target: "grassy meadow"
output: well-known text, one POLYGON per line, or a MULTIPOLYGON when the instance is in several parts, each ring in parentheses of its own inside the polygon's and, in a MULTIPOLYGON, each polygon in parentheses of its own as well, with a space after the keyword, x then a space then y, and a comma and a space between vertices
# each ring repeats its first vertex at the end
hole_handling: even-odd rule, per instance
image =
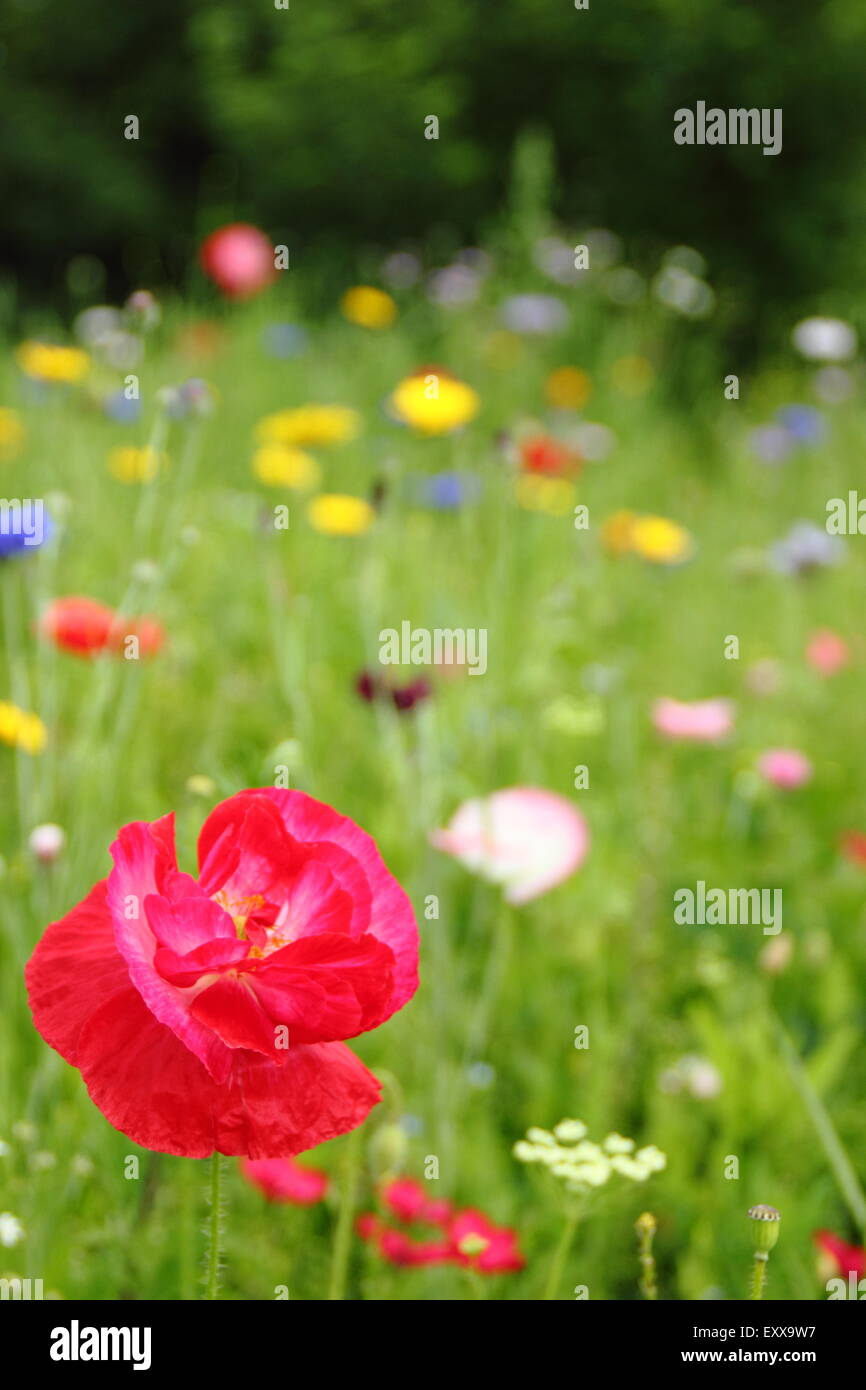
MULTIPOLYGON (((267 1203, 226 1159, 224 1299, 269 1299, 284 1285, 292 1299, 535 1299, 543 1297, 569 1209, 561 1183, 512 1154, 527 1129, 578 1117, 594 1139, 615 1131, 663 1150, 668 1164, 642 1184, 615 1179, 591 1197, 555 1280, 555 1298, 639 1299, 636 1218, 652 1211, 661 1299, 743 1298, 753 1257, 746 1209, 766 1201, 783 1214, 767 1294, 792 1301, 826 1298, 812 1234, 824 1228, 863 1244, 865 871, 839 849, 842 835, 865 827, 861 610, 866 564, 859 536, 841 539, 841 562, 791 574, 767 558, 798 521, 824 528, 826 502, 856 488, 866 433, 860 368, 846 367, 851 391, 831 405, 786 331, 742 368, 721 347, 713 313, 690 319, 647 291, 616 303, 607 269, 559 286, 502 236, 470 303, 433 303, 421 284, 391 289, 398 316, 384 328, 362 327, 339 311, 352 278, 335 270, 310 303, 295 298, 294 268, 250 304, 222 304, 197 276, 184 300, 167 300, 135 366, 109 365, 95 348, 87 375, 70 385, 33 382, 6 343, 0 365, 0 406, 16 411, 26 435, 0 462, 3 498, 44 497, 56 534, 40 549, 1 561, 0 699, 41 717, 47 737, 40 753, 0 743, 0 1206, 22 1230, 0 1253, 0 1274, 39 1278, 57 1298, 190 1299, 200 1297, 209 1163, 147 1153, 111 1128, 88 1098, 80 1076, 40 1039, 28 1010, 22 970, 45 925, 66 913, 110 867, 108 848, 121 825, 177 811, 180 865, 193 871, 197 830, 214 803, 280 775, 363 825, 412 899, 421 929, 421 988, 405 1010, 351 1045, 385 1084, 385 1099, 361 1129, 300 1158, 331 1175, 327 1198, 308 1208, 267 1203), (579 871, 522 907, 428 842, 465 800, 511 786, 541 787, 569 799, 586 819, 592 842, 579 871), (355 1215, 376 1209, 382 1124, 401 1126, 400 1171, 423 1180, 431 1157, 439 1162, 430 1190, 514 1229, 526 1267, 506 1274, 391 1265, 353 1232, 355 1215), (433 692, 409 711, 358 696, 359 673, 379 672, 379 633, 409 620, 415 628, 486 629, 487 672, 405 669, 402 680, 429 675, 433 692), (262 418, 310 402, 352 408, 361 418, 356 438, 310 448, 321 476, 308 490, 264 484, 252 468, 262 418), (47 603, 86 594, 129 616, 153 615, 167 634, 162 651, 141 660, 75 658, 36 632, 47 603), (386 404, 397 383, 419 368, 449 372, 479 393, 480 410, 461 430, 427 438, 392 419, 386 404), (784 930, 676 923, 674 891, 696 885, 782 888, 784 930), (731 734, 715 743, 670 740, 653 727, 652 704, 665 695, 685 702, 724 696, 736 706, 731 734), (525 432, 590 442, 577 475, 553 492, 522 489, 516 448, 525 432), (676 565, 617 550, 604 523, 623 510, 668 518, 689 533, 688 553, 676 565), (753 434, 793 402, 819 411, 823 434, 774 464, 757 456, 753 434), (375 519, 360 535, 327 535, 311 524, 307 504, 320 491, 374 499, 375 519), (502 321, 502 303, 515 294, 554 294, 568 313, 558 332, 519 332, 502 321), (813 766, 807 785, 784 792, 755 771, 762 752, 798 748, 813 766), (830 628, 848 643, 848 664, 828 678, 803 655, 814 633, 830 628), (159 393, 193 377, 206 382, 213 409, 174 420, 159 393), (160 464, 149 481, 122 481, 108 466, 113 449, 152 447, 160 464), (63 826, 67 845, 53 864, 36 862, 28 837, 46 821, 63 826), (579 405, 552 404, 549 374, 568 365, 587 375, 579 405), (139 418, 121 423, 103 409, 132 372, 140 382, 139 418), (306 340, 291 357, 267 350, 274 323, 301 325, 306 340), (456 473, 460 505, 430 506, 423 480, 456 473), (739 374, 739 399, 724 394, 728 374, 739 374)), ((72 341, 70 319, 34 322, 26 337, 72 341)), ((376 261, 357 282, 384 284, 376 261)))

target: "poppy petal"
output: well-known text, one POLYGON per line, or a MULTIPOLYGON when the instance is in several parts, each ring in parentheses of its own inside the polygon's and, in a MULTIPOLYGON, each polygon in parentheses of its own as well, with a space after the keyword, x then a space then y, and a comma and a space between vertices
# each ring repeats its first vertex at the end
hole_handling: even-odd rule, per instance
POLYGON ((380 1098, 380 1083, 342 1042, 290 1048, 283 1067, 247 1052, 234 1054, 231 1072, 225 1084, 218 1084, 172 1031, 156 1021, 134 988, 119 991, 97 1010, 80 1034, 77 1060, 91 1098, 108 1121, 135 1143, 160 1152, 198 1158, 217 1152, 256 1159, 292 1156, 357 1127, 380 1098))
POLYGON ((91 1014, 107 999, 129 984, 128 968, 115 943, 113 919, 107 905, 107 880, 102 880, 94 886, 86 897, 65 916, 46 929, 26 967, 25 975, 30 1005, 36 1026, 45 1040, 75 1066, 79 1032, 91 1014))

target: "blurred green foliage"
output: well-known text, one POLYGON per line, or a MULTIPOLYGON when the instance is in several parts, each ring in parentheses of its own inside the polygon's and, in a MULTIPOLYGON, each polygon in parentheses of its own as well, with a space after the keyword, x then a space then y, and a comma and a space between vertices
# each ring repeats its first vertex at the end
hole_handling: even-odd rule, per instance
POLYGON ((0 184, 5 190, 0 254, 22 279, 28 299, 61 288, 70 257, 93 254, 108 266, 112 284, 181 282, 200 234, 227 217, 255 220, 292 249, 294 263, 354 261, 358 248, 437 236, 464 241, 493 221, 503 200, 515 137, 529 124, 547 128, 555 141, 558 215, 609 226, 651 254, 658 245, 688 241, 707 255, 711 272, 739 290, 744 320, 759 323, 768 304, 846 312, 866 280, 866 248, 860 232, 866 201, 862 91, 866 69, 866 12, 860 0, 620 0, 576 10, 571 0, 419 0, 409 9, 390 0, 293 0, 285 10, 268 0, 151 0, 146 6, 110 6, 103 0, 10 0, 0 17, 0 118, 9 133, 0 160, 0 184), (673 112, 702 100, 717 106, 782 107, 785 145, 779 157, 765 157, 758 147, 678 147, 673 140, 673 112), (140 140, 124 140, 124 116, 139 116, 140 140), (440 121, 439 140, 424 139, 425 116, 440 121))

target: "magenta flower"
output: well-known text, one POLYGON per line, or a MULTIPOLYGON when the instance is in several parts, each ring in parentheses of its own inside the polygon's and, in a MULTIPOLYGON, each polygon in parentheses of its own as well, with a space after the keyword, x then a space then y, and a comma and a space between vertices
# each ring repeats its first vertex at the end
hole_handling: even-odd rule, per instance
POLYGON ((250 224, 234 223, 223 227, 214 232, 205 240, 200 249, 200 261, 202 268, 227 297, 238 300, 251 298, 269 285, 276 277, 273 246, 263 232, 250 224))
POLYGON ((795 790, 809 782, 813 772, 812 764, 806 756, 797 750, 784 748, 766 750, 758 760, 757 766, 760 773, 768 782, 783 790, 795 790))
POLYGON ((321 1201, 328 1189, 329 1179, 327 1174, 319 1170, 308 1168, 290 1158, 284 1158, 252 1160, 243 1158, 240 1163, 241 1173, 251 1185, 257 1188, 271 1202, 291 1203, 297 1205, 311 1205, 321 1201))

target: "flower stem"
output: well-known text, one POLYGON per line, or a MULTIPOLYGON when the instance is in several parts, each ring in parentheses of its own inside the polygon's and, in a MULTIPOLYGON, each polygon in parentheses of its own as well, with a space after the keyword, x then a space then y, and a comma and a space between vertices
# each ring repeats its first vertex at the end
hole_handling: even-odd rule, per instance
POLYGON ((579 1219, 579 1212, 575 1210, 569 1214, 564 1224, 551 1266, 544 1292, 543 1299, 547 1301, 552 1300, 556 1297, 556 1291, 560 1282, 565 1262, 576 1231, 579 1219))
POLYGON ((754 1255, 754 1262, 752 1270, 749 1300, 762 1300, 764 1288, 768 1258, 767 1252, 757 1250, 754 1255))
POLYGON ((782 1025, 778 1024, 783 1052, 793 1081, 831 1167, 840 1191, 861 1234, 866 1240, 866 1196, 844 1146, 796 1048, 782 1025))
POLYGON ((222 1254, 223 1226, 223 1213, 221 1187, 221 1155, 214 1151, 211 1160, 209 1195, 210 1216, 207 1228, 207 1239, 205 1263, 205 1300, 218 1300, 222 1254))
POLYGON ((653 1242, 656 1229, 655 1218, 649 1213, 645 1213, 637 1220, 636 1229, 639 1240, 639 1260, 641 1271, 639 1286, 643 1297, 649 1301, 654 1301, 658 1299, 657 1272, 655 1258, 653 1252, 653 1242))
POLYGON ((348 1137, 337 1225, 335 1234, 328 1294, 329 1301, 342 1301, 345 1297, 360 1154, 360 1141, 361 1131, 358 1127, 348 1137))

